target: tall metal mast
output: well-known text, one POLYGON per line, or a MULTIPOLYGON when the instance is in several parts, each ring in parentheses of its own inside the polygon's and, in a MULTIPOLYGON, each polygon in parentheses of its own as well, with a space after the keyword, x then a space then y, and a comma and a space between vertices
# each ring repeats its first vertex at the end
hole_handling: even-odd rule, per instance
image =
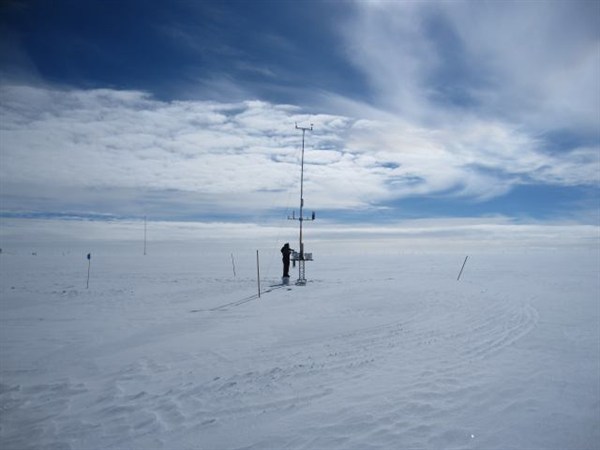
POLYGON ((299 127, 296 122, 295 128, 302 131, 302 145, 301 168, 300 199, 299 217, 297 219, 294 214, 293 216, 287 218, 291 220, 299 220, 299 251, 293 253, 292 258, 294 262, 298 261, 299 271, 299 276, 296 285, 305 285, 307 281, 305 275, 305 261, 312 261, 312 253, 304 253, 303 230, 303 223, 306 219, 311 221, 315 220, 315 213, 313 212, 310 218, 305 218, 303 215, 304 201, 303 195, 304 163, 305 139, 305 131, 313 131, 313 125, 311 124, 310 128, 306 127, 299 127))

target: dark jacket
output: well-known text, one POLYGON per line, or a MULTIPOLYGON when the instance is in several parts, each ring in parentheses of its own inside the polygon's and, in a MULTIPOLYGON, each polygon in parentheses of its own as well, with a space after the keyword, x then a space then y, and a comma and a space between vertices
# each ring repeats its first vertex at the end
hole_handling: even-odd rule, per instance
POLYGON ((281 249, 281 251, 283 258, 284 261, 289 261, 292 250, 290 249, 289 244, 285 244, 281 249))

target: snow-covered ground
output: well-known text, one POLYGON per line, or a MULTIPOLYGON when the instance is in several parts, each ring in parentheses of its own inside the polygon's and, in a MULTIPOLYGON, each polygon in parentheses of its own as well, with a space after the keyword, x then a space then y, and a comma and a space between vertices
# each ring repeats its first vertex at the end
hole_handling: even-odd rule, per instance
POLYGON ((315 254, 316 261, 307 264, 308 286, 271 289, 280 272, 278 249, 261 251, 262 297, 256 298, 255 254, 249 249, 203 252, 201 248, 173 249, 152 247, 148 255, 108 246, 92 252, 90 287, 86 290, 87 250, 40 249, 35 256, 29 249, 5 249, 0 258, 0 447, 4 449, 382 449, 600 449, 600 259, 597 247, 586 250, 500 250, 471 252, 460 282, 456 279, 466 252, 408 252, 392 247, 379 251, 336 252, 333 246, 315 254), (231 252, 236 260, 236 278, 232 275, 231 252))

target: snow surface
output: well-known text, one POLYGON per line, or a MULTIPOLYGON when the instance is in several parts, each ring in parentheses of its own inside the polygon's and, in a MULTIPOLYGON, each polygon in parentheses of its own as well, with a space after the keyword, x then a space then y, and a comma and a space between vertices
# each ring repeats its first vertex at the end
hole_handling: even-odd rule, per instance
POLYGON ((255 253, 235 253, 237 277, 233 276, 230 252, 204 253, 193 248, 170 251, 153 247, 147 256, 109 246, 92 253, 90 288, 86 289, 87 251, 39 250, 36 255, 21 249, 0 253, 0 449, 15 449, 435 449, 600 449, 600 279, 599 250, 514 250, 471 253, 460 282, 456 280, 465 253, 405 253, 391 248, 383 252, 338 255, 334 252, 315 252, 315 261, 307 264, 308 286, 272 289, 281 268, 276 249, 262 254, 262 297, 256 298, 255 253))

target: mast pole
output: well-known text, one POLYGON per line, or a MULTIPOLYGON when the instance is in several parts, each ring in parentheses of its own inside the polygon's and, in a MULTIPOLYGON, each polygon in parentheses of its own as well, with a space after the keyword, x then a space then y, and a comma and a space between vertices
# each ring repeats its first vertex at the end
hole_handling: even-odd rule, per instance
POLYGON ((304 255, 303 242, 303 206, 304 202, 303 197, 303 175, 304 157, 304 153, 305 129, 302 129, 302 142, 301 165, 301 175, 300 198, 299 231, 299 247, 300 257, 302 260, 304 255))
MULTIPOLYGON (((305 218, 303 214, 304 204, 303 192, 304 172, 305 135, 306 131, 313 131, 313 124, 308 127, 299 127, 296 122, 295 128, 302 131, 302 143, 301 166, 300 198, 300 216, 296 219, 295 214, 292 214, 292 217, 288 217, 289 220, 299 220, 299 251, 294 254, 294 262, 298 261, 299 276, 296 285, 306 286, 305 267, 306 255, 304 251, 303 234, 303 224, 304 220, 315 220, 315 215, 314 211, 311 218, 305 218)), ((312 254, 308 254, 308 260, 312 260, 312 254)))
POLYGON ((299 127, 296 123, 295 128, 302 131, 302 142, 301 165, 301 175, 300 198, 300 215, 299 220, 300 224, 299 229, 299 248, 300 260, 304 260, 303 232, 303 207, 304 203, 303 194, 303 170, 304 164, 305 142, 305 132, 308 130, 312 131, 313 125, 311 124, 310 128, 304 127, 299 127))

